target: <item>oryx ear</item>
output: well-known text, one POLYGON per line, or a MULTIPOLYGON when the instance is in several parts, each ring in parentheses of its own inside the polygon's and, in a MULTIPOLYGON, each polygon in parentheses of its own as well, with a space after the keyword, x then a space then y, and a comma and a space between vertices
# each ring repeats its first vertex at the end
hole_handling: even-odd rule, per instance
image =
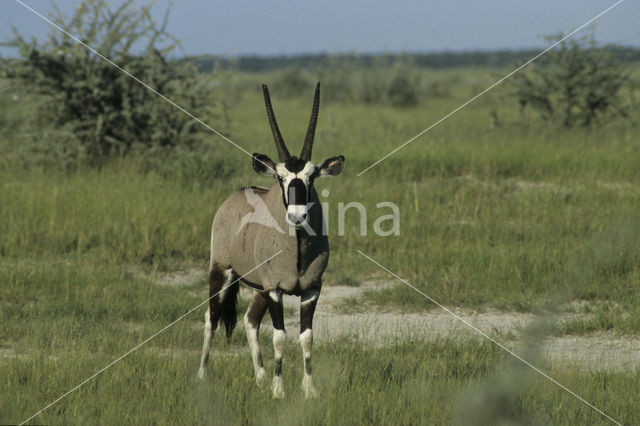
POLYGON ((343 169, 345 157, 341 155, 340 156, 328 158, 318 167, 318 176, 322 177, 329 176, 335 176, 341 173, 343 169))
POLYGON ((258 153, 254 153, 252 156, 252 164, 253 168, 256 172, 260 174, 264 174, 274 176, 276 175, 275 168, 275 164, 267 155, 258 153))

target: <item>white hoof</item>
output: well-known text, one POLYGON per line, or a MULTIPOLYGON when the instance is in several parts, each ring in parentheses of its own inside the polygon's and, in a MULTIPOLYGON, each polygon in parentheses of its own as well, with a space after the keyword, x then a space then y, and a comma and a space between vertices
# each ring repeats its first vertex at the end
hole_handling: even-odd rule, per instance
POLYGON ((312 376, 304 374, 302 382, 302 389, 305 396, 305 398, 315 398, 319 395, 318 394, 313 383, 312 376))
POLYGON ((197 375, 197 380, 200 381, 204 380, 206 376, 206 369, 202 367, 200 367, 200 368, 197 375))
POLYGON ((266 372, 264 368, 260 368, 262 369, 256 370, 256 381, 259 386, 263 386, 265 384, 266 380, 266 372))
POLYGON ((285 397, 285 393, 284 389, 283 380, 281 376, 274 376, 271 389, 272 389, 272 393, 274 398, 283 398, 285 397))

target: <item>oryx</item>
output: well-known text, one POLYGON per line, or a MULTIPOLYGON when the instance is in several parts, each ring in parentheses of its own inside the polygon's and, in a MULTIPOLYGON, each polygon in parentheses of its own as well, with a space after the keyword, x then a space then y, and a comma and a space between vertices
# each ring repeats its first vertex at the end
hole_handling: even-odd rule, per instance
POLYGON ((300 157, 291 156, 280 132, 273 112, 267 87, 262 85, 268 119, 277 149, 279 162, 272 161, 267 155, 254 153, 252 157, 252 167, 258 173, 274 177, 277 181, 271 188, 249 187, 233 193, 219 208, 213 221, 211 244, 210 273, 210 303, 205 319, 203 352, 198 377, 204 377, 212 339, 220 318, 225 325, 227 337, 231 337, 236 321, 236 299, 239 288, 238 277, 255 292, 244 318, 245 327, 258 383, 263 383, 266 375, 258 340, 258 333, 263 315, 269 310, 274 329, 273 336, 275 367, 271 389, 274 397, 284 397, 282 374, 282 356, 286 335, 284 327, 283 294, 300 296, 300 340, 304 361, 303 392, 307 398, 316 395, 311 374, 312 321, 322 284, 322 276, 329 260, 329 248, 327 236, 323 231, 323 214, 314 185, 315 178, 338 175, 343 170, 344 156, 330 157, 319 166, 310 161, 318 114, 320 84, 317 83, 310 121, 300 157), (253 271, 255 267, 279 251, 279 255, 253 271))

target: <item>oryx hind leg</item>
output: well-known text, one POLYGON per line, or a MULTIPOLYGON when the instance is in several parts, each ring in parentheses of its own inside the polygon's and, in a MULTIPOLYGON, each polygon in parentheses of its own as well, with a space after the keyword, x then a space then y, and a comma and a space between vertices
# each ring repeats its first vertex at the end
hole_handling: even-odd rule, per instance
POLYGON ((203 379, 206 375, 206 370, 209 358, 210 351, 210 347, 222 313, 222 303, 226 294, 226 291, 233 278, 233 271, 229 268, 225 269, 216 264, 212 264, 209 276, 209 307, 205 313, 204 334, 204 339, 200 367, 198 373, 198 378, 203 379))
POLYGON ((262 293, 255 293, 244 316, 244 323, 247 337, 252 357, 255 372, 256 380, 259 385, 263 384, 266 378, 266 372, 264 366, 258 337, 261 321, 267 309, 267 301, 262 293))
POLYGON ((302 387, 303 392, 306 398, 312 398, 317 396, 317 392, 313 383, 312 377, 311 354, 313 341, 312 322, 316 306, 320 291, 315 289, 306 291, 302 294, 300 308, 300 343, 303 355, 304 370, 303 374, 302 387))

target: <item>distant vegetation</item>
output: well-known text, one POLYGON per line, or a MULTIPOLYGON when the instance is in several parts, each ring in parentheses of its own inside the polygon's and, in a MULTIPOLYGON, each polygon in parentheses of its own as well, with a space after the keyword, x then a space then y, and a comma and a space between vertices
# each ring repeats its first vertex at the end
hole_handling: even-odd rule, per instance
MULTIPOLYGON (((330 54, 324 53, 314 54, 268 56, 253 56, 247 55, 234 58, 205 55, 190 58, 202 72, 211 72, 217 69, 233 69, 241 71, 256 72, 280 70, 284 68, 310 69, 327 67, 338 61, 348 61, 360 68, 372 67, 382 58, 389 62, 404 62, 408 61, 420 68, 435 69, 478 66, 483 67, 502 67, 526 60, 539 53, 541 49, 522 49, 520 50, 471 51, 456 52, 452 51, 425 53, 397 53, 363 54, 354 53, 340 54, 330 54)), ((614 46, 606 46, 605 49, 623 63, 640 62, 640 49, 632 47, 614 46)))
POLYGON ((421 73, 409 63, 390 61, 380 56, 372 67, 360 67, 357 63, 346 60, 337 60, 325 69, 319 69, 311 71, 294 68, 282 70, 274 80, 274 88, 281 96, 290 97, 296 97, 316 80, 321 80, 323 84, 325 97, 333 101, 372 104, 383 104, 400 107, 412 107, 418 104, 421 96, 430 97, 429 88, 422 87, 423 81, 421 73))
MULTIPOLYGON (((281 96, 294 97, 319 78, 324 82, 326 97, 332 100, 371 104, 380 104, 404 107, 413 107, 434 97, 449 96, 452 86, 460 82, 454 79, 435 78, 435 70, 477 67, 489 69, 513 68, 540 53, 539 49, 519 50, 385 54, 323 54, 261 57, 257 56, 245 56, 234 58, 217 57, 208 55, 184 59, 205 73, 216 73, 224 70, 237 72, 278 73, 275 83, 281 96)), ((569 39, 531 65, 532 71, 526 70, 518 74, 513 87, 516 102, 523 106, 534 107, 545 121, 559 123, 567 127, 588 126, 598 117, 614 113, 626 116, 625 109, 629 106, 620 93, 630 85, 628 66, 640 61, 640 49, 610 45, 598 45, 592 35, 579 39, 569 39)), ((545 38, 550 43, 559 39, 561 36, 545 38)))

